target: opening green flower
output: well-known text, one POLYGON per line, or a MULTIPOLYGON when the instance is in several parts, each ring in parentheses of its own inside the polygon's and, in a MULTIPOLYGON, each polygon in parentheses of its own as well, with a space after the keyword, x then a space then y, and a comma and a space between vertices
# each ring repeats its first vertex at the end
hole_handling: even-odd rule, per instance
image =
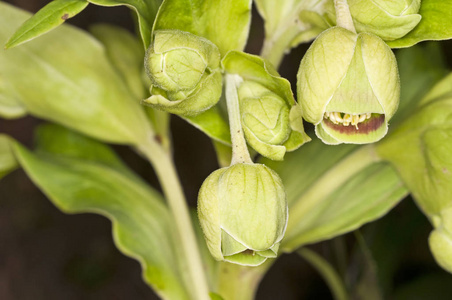
POLYGON ((307 121, 316 125, 316 134, 327 144, 351 143, 358 144, 371 143, 379 140, 386 135, 388 128, 388 122, 395 112, 399 102, 400 86, 396 60, 390 48, 377 36, 366 33, 356 34, 339 27, 335 27, 326 31, 319 36, 310 48, 301 63, 298 75, 298 97, 303 109, 303 116, 307 121))

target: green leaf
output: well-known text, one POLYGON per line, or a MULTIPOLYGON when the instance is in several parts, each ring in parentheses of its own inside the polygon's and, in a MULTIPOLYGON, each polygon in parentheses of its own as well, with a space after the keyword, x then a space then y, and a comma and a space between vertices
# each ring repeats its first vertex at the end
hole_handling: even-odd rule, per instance
POLYGON ((188 299, 187 291, 184 286, 178 257, 172 218, 159 193, 152 189, 136 176, 132 175, 117 168, 118 161, 112 158, 112 152, 104 145, 78 135, 71 137, 71 132, 52 125, 42 127, 38 136, 40 147, 39 153, 33 153, 16 143, 13 147, 15 155, 23 168, 33 181, 49 198, 58 208, 67 213, 77 213, 88 212, 100 214, 110 219, 113 224, 113 237, 118 248, 125 254, 136 259, 141 263, 143 270, 143 278, 164 299, 188 299), (62 148, 58 149, 56 142, 62 137, 62 148), (70 149, 77 144, 80 149, 70 149), (50 134, 57 134, 52 140, 50 134))
MULTIPOLYGON (((127 87, 109 63, 102 45, 85 33, 68 25, 63 25, 41 38, 17 48, 0 52, 0 78, 6 82, 18 96, 28 112, 33 115, 61 124, 96 138, 109 142, 129 144, 138 144, 152 135, 152 130, 140 104, 130 93, 127 87)), ((15 27, 30 15, 7 4, 0 3, 0 42, 5 41, 15 27)))
POLYGON ((446 64, 439 43, 435 43, 431 42, 404 49, 401 49, 396 52, 396 56, 398 64, 401 86, 401 94, 400 103, 396 113, 391 120, 391 126, 390 130, 394 128, 403 120, 411 114, 415 110, 418 103, 428 92, 432 88, 434 84, 441 80, 445 76, 447 72, 446 64))
MULTIPOLYGON (((385 164, 376 164, 365 169, 357 174, 341 187, 333 191, 314 208, 306 213, 305 217, 298 222, 296 231, 292 232, 290 238, 288 237, 284 246, 288 249, 294 249, 303 245, 329 239, 356 229, 367 223, 375 220, 383 216, 407 195, 407 191, 397 174, 391 167, 385 164), (317 216, 314 218, 310 217, 311 214, 317 216)), ((300 201, 303 201, 303 196, 300 196, 300 201)))
POLYGON ((391 134, 384 140, 377 144, 377 151, 380 156, 394 164, 423 211, 429 215, 439 214, 442 210, 450 206, 450 197, 452 190, 451 180, 452 160, 449 154, 452 150, 451 134, 452 126, 452 73, 435 86, 419 104, 416 110, 391 134))
POLYGON ((154 20, 162 0, 88 0, 90 3, 101 6, 112 7, 124 5, 135 11, 137 15, 140 32, 143 43, 146 49, 150 44, 152 24, 154 23, 154 20))
POLYGON ((287 154, 284 163, 269 163, 268 165, 280 174, 285 187, 289 203, 289 221, 285 237, 281 246, 284 251, 292 251, 303 245, 329 239, 353 230, 384 215, 406 196, 407 192, 397 174, 388 164, 380 163, 374 160, 371 147, 356 147, 348 145, 338 146, 329 146, 322 144, 319 140, 315 140, 295 152, 287 154))
POLYGON ((12 171, 17 168, 18 165, 13 153, 11 146, 11 141, 9 137, 3 134, 0 134, 0 179, 8 174, 12 171))
POLYGON ((140 41, 136 37, 126 30, 120 27, 106 24, 98 24, 90 27, 90 32, 104 45, 108 58, 135 97, 140 100, 146 97, 146 91, 143 80, 144 68, 143 59, 144 61, 144 51, 140 41))
POLYGON ((73 17, 85 9, 88 4, 87 0, 54 0, 45 6, 20 26, 14 34, 8 41, 5 46, 5 48, 12 48, 35 38, 48 32, 62 24, 68 19, 73 17))
POLYGON ((419 13, 422 17, 420 23, 410 32, 402 38, 392 41, 387 42, 390 47, 395 48, 403 48, 412 46, 422 41, 431 40, 443 40, 452 38, 452 1, 436 0, 422 0, 419 13))
POLYGON ((86 136, 79 134, 59 125, 49 123, 47 124, 41 125, 37 128, 35 133, 38 153, 45 153, 52 154, 53 157, 67 157, 105 164, 111 167, 123 171, 125 170, 130 171, 110 147, 86 136))
POLYGON ((195 34, 206 38, 215 44, 220 50, 222 56, 231 50, 243 50, 245 46, 248 36, 251 17, 251 0, 246 0, 164 0, 157 15, 153 30, 166 29, 177 29, 195 34))
POLYGON ((221 114, 219 108, 216 106, 196 116, 182 117, 189 123, 203 132, 208 136, 216 141, 217 141, 226 145, 231 145, 231 140, 230 135, 229 126, 227 122, 221 114))
POLYGON ((27 113, 25 108, 20 98, 21 98, 17 91, 13 88, 9 82, 5 80, 1 75, 0 77, 0 117, 7 119, 11 119, 23 117, 27 113))

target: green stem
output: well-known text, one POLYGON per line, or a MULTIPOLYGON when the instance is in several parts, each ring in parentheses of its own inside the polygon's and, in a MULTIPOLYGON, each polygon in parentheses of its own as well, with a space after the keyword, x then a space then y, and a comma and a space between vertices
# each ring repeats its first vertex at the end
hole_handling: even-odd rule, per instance
POLYGON ((239 163, 253 163, 251 159, 243 132, 241 123, 241 119, 239 101, 237 91, 239 85, 242 80, 240 76, 233 74, 226 74, 226 100, 228 112, 231 136, 232 148, 232 156, 231 165, 239 163))
POLYGON ((290 46, 295 37, 300 34, 301 30, 299 27, 291 26, 283 32, 277 32, 270 37, 266 37, 264 41, 263 47, 260 55, 264 58, 271 62, 275 69, 278 69, 283 59, 284 55, 288 53, 290 49, 290 46))
POLYGON ((335 9, 336 13, 336 23, 337 25, 350 31, 356 33, 356 31, 353 22, 352 16, 351 16, 347 0, 334 0, 335 9))
POLYGON ((310 186, 308 190, 300 196, 301 200, 293 202, 296 203, 290 207, 290 216, 285 237, 282 247, 285 251, 290 251, 294 247, 299 245, 299 234, 303 229, 304 224, 308 224, 322 212, 321 202, 335 190, 345 183, 357 173, 372 164, 381 160, 375 153, 373 145, 367 145, 358 148, 338 163, 333 166, 318 179, 314 184, 310 186))
POLYGON ((233 264, 225 262, 220 263, 219 277, 218 294, 222 296, 224 300, 253 300, 255 296, 258 286, 262 278, 275 260, 273 259, 269 259, 263 264, 257 267, 250 267, 233 264))
POLYGON ((333 295, 335 300, 345 300, 349 299, 349 297, 343 282, 338 274, 330 264, 322 257, 313 251, 306 248, 302 248, 297 251, 297 253, 309 262, 321 275, 326 282, 330 289, 333 295))
POLYGON ((151 138, 147 143, 138 148, 148 159, 154 167, 162 187, 165 197, 168 201, 169 207, 173 214, 181 245, 185 258, 191 283, 189 287, 192 288, 192 295, 195 300, 206 300, 210 299, 206 275, 203 267, 200 253, 185 197, 170 153, 165 151, 160 144, 151 138))

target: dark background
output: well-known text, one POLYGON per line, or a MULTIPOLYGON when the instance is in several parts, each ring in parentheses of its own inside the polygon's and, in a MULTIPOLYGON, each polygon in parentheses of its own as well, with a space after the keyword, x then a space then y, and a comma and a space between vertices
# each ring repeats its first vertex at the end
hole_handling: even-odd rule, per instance
MULTIPOLYGON (((0 181, 0 300, 55 299, 158 299, 141 279, 141 269, 137 262, 121 254, 114 246, 111 236, 111 224, 106 218, 90 214, 66 215, 56 209, 31 182, 22 170, 17 170, 0 181)), ((346 282, 355 292, 355 299, 372 299, 373 287, 380 286, 383 299, 452 299, 452 277, 435 264, 428 248, 427 239, 431 226, 415 206, 409 197, 382 219, 363 227, 359 233, 352 233, 311 247, 332 262, 339 271, 346 276, 346 282), (362 234, 368 247, 368 254, 357 242, 362 234)), ((332 299, 331 294, 322 279, 310 265, 296 254, 282 256, 262 281, 256 299, 332 299)), ((204 179, 217 168, 214 151, 208 138, 176 116, 172 118, 172 127, 176 162, 187 197, 194 208, 198 190, 204 179)), ((111 23, 133 30, 133 22, 129 11, 126 7, 106 8, 89 5, 82 13, 67 22, 86 29, 89 25, 99 22, 111 23)), ((33 130, 41 121, 29 116, 16 120, 0 120, 0 132, 8 134, 31 148, 33 141, 33 130)), ((158 183, 150 166, 125 147, 114 146, 122 158, 146 180, 158 188, 158 183)), ((298 63, 309 45, 301 45, 292 51, 284 60, 280 70, 282 76, 295 83, 298 63)), ((263 25, 255 10, 247 52, 258 54, 263 41, 263 25)), ((49 1, 42 0, 10 0, 6 1, 34 13, 49 1)), ((452 66, 452 42, 441 42, 448 61, 448 66, 452 66)))

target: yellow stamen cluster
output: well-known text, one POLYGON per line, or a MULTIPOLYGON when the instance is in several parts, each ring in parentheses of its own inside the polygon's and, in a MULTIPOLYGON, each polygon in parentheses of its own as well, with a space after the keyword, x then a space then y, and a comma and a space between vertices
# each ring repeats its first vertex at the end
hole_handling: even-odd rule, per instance
POLYGON ((358 124, 365 121, 365 120, 370 119, 371 115, 371 113, 358 114, 351 114, 336 112, 325 112, 324 117, 325 119, 329 119, 335 124, 342 124, 343 126, 347 126, 351 125, 356 127, 357 130, 358 128, 358 124))

